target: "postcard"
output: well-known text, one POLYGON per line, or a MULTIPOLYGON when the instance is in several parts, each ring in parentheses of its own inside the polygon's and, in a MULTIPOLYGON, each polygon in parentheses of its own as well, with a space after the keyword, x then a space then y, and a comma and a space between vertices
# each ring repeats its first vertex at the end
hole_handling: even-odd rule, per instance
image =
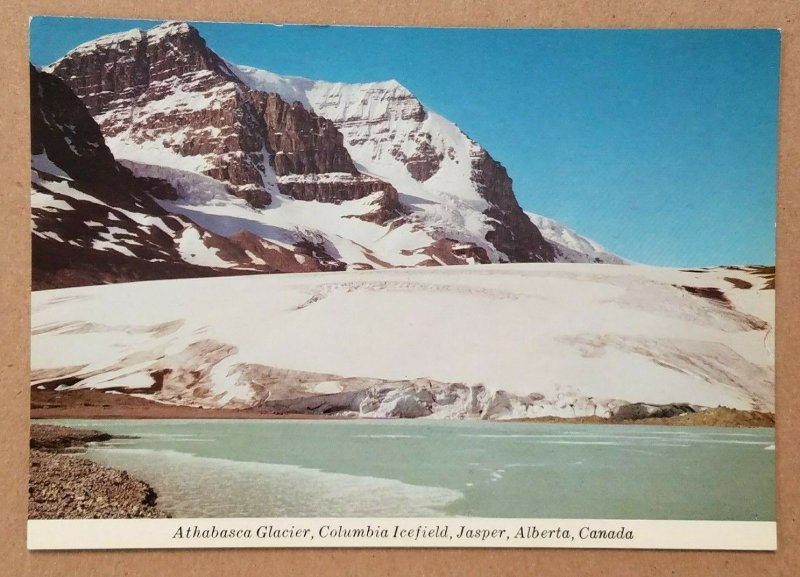
POLYGON ((31 194, 32 259, 29 549, 265 547, 536 547, 775 550, 775 219, 780 32, 773 30, 636 30, 355 27, 37 17, 30 22, 31 194))

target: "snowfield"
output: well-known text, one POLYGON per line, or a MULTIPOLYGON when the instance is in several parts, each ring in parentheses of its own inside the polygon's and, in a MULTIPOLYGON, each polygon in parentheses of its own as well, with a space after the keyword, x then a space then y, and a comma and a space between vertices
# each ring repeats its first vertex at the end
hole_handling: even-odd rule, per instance
POLYGON ((609 415, 625 403, 720 405, 742 409, 774 410, 774 294, 760 269, 723 268, 688 271, 631 265, 565 264, 504 264, 312 274, 293 274, 143 282, 42 291, 32 293, 32 386, 92 387, 137 394, 163 402, 210 407, 251 407, 383 417, 497 417, 609 415))
POLYGON ((575 231, 550 218, 526 211, 527 216, 540 231, 545 239, 549 241, 556 251, 556 262, 591 263, 595 262, 609 264, 628 264, 628 261, 612 253, 598 243, 579 234, 575 231))

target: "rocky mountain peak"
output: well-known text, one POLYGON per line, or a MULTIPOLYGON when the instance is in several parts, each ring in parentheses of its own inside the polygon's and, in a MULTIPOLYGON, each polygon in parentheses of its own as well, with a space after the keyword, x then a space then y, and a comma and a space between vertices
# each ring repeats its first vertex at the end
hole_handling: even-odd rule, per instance
POLYGON ((198 30, 184 21, 167 21, 150 29, 147 35, 155 41, 168 37, 173 36, 196 34, 199 36, 198 30))
POLYGON ((317 113, 338 123, 368 118, 374 122, 385 122, 394 123, 406 121, 421 122, 426 118, 426 112, 422 104, 410 91, 395 80, 358 84, 326 83, 318 82, 311 97, 311 104, 317 113))
POLYGON ((94 116, 141 96, 156 83, 189 74, 214 73, 228 80, 235 80, 235 76, 222 59, 209 49, 197 29, 183 22, 169 22, 147 30, 134 29, 127 32, 105 36, 97 40, 82 44, 45 69, 64 79, 81 99, 94 116))

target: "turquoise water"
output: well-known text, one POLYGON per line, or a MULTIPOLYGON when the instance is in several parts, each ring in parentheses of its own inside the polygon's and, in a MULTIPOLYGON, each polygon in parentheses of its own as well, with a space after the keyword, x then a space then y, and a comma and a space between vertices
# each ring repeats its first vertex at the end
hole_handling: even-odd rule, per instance
POLYGON ((527 518, 584 518, 710 520, 775 520, 774 430, 679 427, 506 423, 475 421, 375 420, 65 420, 50 422, 96 429, 119 435, 136 435, 138 439, 118 439, 89 447, 86 456, 99 463, 126 470, 151 484, 157 490, 160 505, 176 517, 392 517, 465 516, 527 518))

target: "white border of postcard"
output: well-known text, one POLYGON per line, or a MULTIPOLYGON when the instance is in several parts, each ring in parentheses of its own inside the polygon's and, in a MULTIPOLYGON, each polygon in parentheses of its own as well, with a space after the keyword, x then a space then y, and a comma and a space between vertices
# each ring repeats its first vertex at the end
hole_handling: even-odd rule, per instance
POLYGON ((248 518, 242 519, 128 519, 28 520, 28 548, 34 550, 204 548, 288 548, 405 547, 465 548, 470 547, 515 548, 605 548, 715 550, 750 550, 773 551, 778 547, 776 522, 535 519, 440 518, 395 518, 375 519, 353 518, 248 518))

